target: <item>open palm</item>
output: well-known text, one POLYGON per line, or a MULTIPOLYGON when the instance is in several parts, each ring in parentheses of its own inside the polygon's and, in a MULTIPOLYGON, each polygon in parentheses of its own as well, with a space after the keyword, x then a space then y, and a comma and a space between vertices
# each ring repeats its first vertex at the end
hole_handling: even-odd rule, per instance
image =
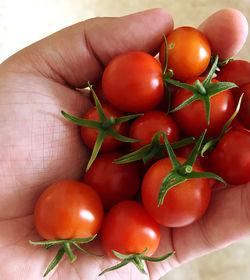
MULTIPOLYGON (((88 81, 94 82, 100 78, 103 68, 112 57, 119 53, 131 50, 140 50, 156 54, 162 39, 162 34, 172 30, 173 24, 171 16, 161 9, 156 9, 120 18, 104 18, 94 19, 74 25, 32 45, 11 57, 0 65, 0 214, 0 271, 1 279, 42 279, 42 275, 56 252, 54 248, 46 251, 28 244, 28 240, 40 240, 33 223, 33 211, 35 203, 41 192, 53 182, 64 179, 80 179, 89 154, 88 150, 82 143, 77 127, 64 119, 59 112, 63 110, 80 117, 91 105, 87 97, 75 89, 85 87, 88 81)), ((188 227, 171 230, 162 228, 161 243, 156 255, 162 255, 172 250, 176 251, 175 257, 159 264, 148 263, 149 276, 140 275, 132 265, 123 268, 115 272, 104 274, 100 279, 158 279, 172 268, 186 261, 215 249, 222 247, 250 234, 250 185, 245 185, 214 192, 210 206, 204 217, 196 223, 188 227)), ((236 10, 225 10, 220 12, 213 21, 208 20, 199 27, 209 36, 214 50, 226 58, 237 53, 244 43, 247 35, 247 24, 245 18, 236 10), (223 18, 224 22, 212 36, 210 31, 215 23, 223 18), (236 20, 230 26, 231 30, 224 31, 232 17, 236 20), (226 36, 234 39, 234 44, 228 45, 226 36), (222 36, 224 41, 219 41, 222 36)), ((72 265, 66 257, 55 270, 48 275, 48 279, 63 280, 84 279, 88 280, 97 279, 97 275, 105 268, 116 262, 108 258, 90 257, 76 252, 78 259, 72 265)), ((97 239, 87 248, 97 253, 103 252, 97 239)))

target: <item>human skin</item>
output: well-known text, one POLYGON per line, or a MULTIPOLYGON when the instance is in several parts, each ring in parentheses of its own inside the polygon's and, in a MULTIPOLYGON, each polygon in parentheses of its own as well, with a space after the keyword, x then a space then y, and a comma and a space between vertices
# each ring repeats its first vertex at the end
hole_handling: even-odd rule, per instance
MULTIPOLYGON (((92 106, 89 98, 75 89, 85 87, 88 81, 94 82, 100 79, 104 67, 115 55, 132 50, 145 51, 154 55, 159 49, 163 33, 168 34, 173 28, 173 18, 163 9, 155 9, 119 18, 95 18, 77 24, 62 30, 22 50, 5 61, 0 66, 0 215, 0 274, 2 279, 43 279, 42 275, 55 254, 55 249, 46 250, 28 244, 29 240, 41 240, 34 227, 33 218, 34 205, 41 192, 53 182, 64 179, 80 179, 90 153, 80 139, 78 128, 64 119, 59 112, 63 109, 73 115, 81 116, 92 106)), ((198 222, 186 227, 176 229, 162 228, 161 244, 156 256, 175 250, 175 255, 162 263, 147 263, 148 276, 140 274, 132 264, 114 272, 106 273, 98 279, 97 275, 103 270, 117 262, 107 257, 100 258, 92 257, 76 252, 78 258, 72 265, 66 257, 49 275, 46 279, 61 280, 85 279, 83 280, 144 279, 157 280, 172 268, 192 259, 228 245, 250 235, 250 184, 226 188, 213 192, 211 203, 205 215, 198 222)), ((201 23, 201 29, 209 34, 209 38, 215 52, 219 51, 223 59, 235 55, 245 43, 248 28, 246 18, 239 12, 232 9, 223 9, 211 22, 211 18, 201 23), (216 32, 214 38, 212 31, 216 25, 216 32), (228 44, 232 40, 235 44, 228 44)), ((98 239, 86 247, 97 253, 103 252, 98 239)))

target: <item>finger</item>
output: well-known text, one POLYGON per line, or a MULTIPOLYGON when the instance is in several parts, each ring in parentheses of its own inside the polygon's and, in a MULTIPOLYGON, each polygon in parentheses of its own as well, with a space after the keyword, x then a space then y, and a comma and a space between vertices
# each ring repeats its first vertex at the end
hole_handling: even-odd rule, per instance
POLYGON ((230 244, 236 241, 250 236, 250 183, 247 184, 214 192, 212 198, 210 205, 205 215, 196 223, 184 228, 175 229, 173 235, 173 240, 178 259, 181 263, 191 259, 208 253, 214 250, 225 247, 230 244))
POLYGON ((248 23, 244 15, 240 11, 233 9, 228 8, 220 10, 209 17, 199 26, 199 29, 206 35, 209 40, 211 44, 212 50, 212 54, 214 55, 218 54, 221 60, 223 60, 235 56, 240 50, 243 46, 247 38, 248 32, 248 23))
POLYGON ((67 83, 74 87, 85 87, 88 80, 92 82, 100 78, 104 66, 116 55, 128 51, 143 51, 155 54, 157 53, 162 39, 163 33, 168 34, 173 28, 173 21, 171 16, 163 9, 154 9, 126 16, 114 18, 96 18, 85 21, 69 27, 58 32, 25 49, 17 55, 26 57, 30 61, 33 68, 37 69, 40 73, 61 83, 67 83))

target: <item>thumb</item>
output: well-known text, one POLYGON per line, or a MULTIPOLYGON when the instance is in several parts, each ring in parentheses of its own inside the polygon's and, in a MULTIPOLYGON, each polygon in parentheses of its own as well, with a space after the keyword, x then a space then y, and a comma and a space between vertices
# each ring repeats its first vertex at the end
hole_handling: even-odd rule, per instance
POLYGON ((100 77, 104 67, 112 57, 125 51, 143 51, 156 54, 162 40, 163 33, 168 34, 173 28, 173 21, 171 16, 163 9, 153 9, 150 10, 122 17, 106 18, 94 18, 74 25, 64 29, 28 47, 17 54, 10 59, 18 59, 22 62, 18 65, 24 65, 27 70, 27 63, 24 63, 28 60, 28 70, 34 70, 41 73, 45 76, 63 84, 67 84, 73 87, 85 87, 88 80, 93 82, 100 77))
POLYGON ((213 14, 204 21, 199 27, 199 28, 206 36, 209 40, 211 44, 213 56, 218 54, 221 60, 227 59, 236 55, 240 50, 243 46, 246 41, 248 33, 248 23, 246 18, 240 11, 235 9, 228 8, 226 9, 222 9, 213 14))

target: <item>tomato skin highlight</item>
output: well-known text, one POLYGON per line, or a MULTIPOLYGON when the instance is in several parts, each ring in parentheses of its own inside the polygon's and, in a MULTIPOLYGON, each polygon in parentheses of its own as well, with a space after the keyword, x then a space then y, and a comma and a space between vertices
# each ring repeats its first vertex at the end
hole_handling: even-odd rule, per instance
MULTIPOLYGON (((155 221, 164 226, 171 227, 180 227, 188 225, 198 220, 203 215, 207 208, 210 201, 211 191, 207 179, 196 179, 188 180, 172 188, 167 192, 163 204, 158 207, 157 204, 158 196, 161 184, 166 175, 172 170, 172 165, 169 158, 165 158, 160 160, 151 166, 145 175, 142 184, 142 200, 145 208, 155 221)), ((195 163, 192 170, 196 171, 202 171, 195 163)), ((186 159, 178 157, 177 158, 182 164, 186 159)))
POLYGON ((37 231, 42 237, 48 240, 80 238, 88 238, 93 236, 100 230, 103 219, 103 208, 101 200, 95 190, 86 184, 71 180, 66 180, 57 182, 49 186, 40 196, 36 204, 34 214, 34 220, 37 231))
MULTIPOLYGON (((136 139, 141 140, 140 142, 131 143, 134 150, 138 150, 144 146, 150 144, 153 136, 155 133, 160 131, 165 132, 170 143, 175 142, 179 140, 179 130, 177 125, 173 118, 165 113, 160 111, 150 111, 139 117, 134 121, 130 128, 129 137, 136 139)), ((160 143, 164 143, 163 137, 160 138, 160 143)))
POLYGON ((213 151, 211 157, 211 166, 214 172, 223 178, 228 184, 237 185, 246 183, 250 181, 250 135, 247 131, 235 129, 232 129, 224 135, 220 140, 216 147, 213 151))
POLYGON ((125 200, 132 199, 138 190, 140 186, 141 181, 140 174, 137 167, 135 163, 117 164, 112 162, 122 156, 121 154, 117 153, 106 153, 98 156, 88 171, 84 174, 84 182, 92 186, 97 192, 101 197, 105 210, 110 208, 121 201, 125 200))
MULTIPOLYGON (((232 94, 230 90, 226 90, 215 95, 210 98, 211 107, 210 118, 210 122, 208 126, 207 124, 204 103, 200 100, 196 100, 187 106, 173 113, 174 118, 176 121, 180 129, 185 134, 189 136, 199 137, 206 128, 207 130, 206 137, 215 137, 219 135, 227 120, 231 117, 234 112, 235 108, 234 99, 232 94)), ((172 104, 172 109, 173 109, 180 105, 187 99, 193 95, 193 93, 185 89, 180 88, 173 97, 172 104)), ((203 82, 204 77, 198 77, 185 82, 188 84, 192 84, 198 79, 203 82)), ((219 82, 215 79, 212 79, 212 83, 219 82)))
MULTIPOLYGON (((81 135, 84 142, 89 148, 93 149, 94 146, 97 138, 98 133, 98 129, 81 126, 81 135)), ((101 152, 109 152, 113 151, 122 145, 123 143, 117 140, 111 136, 107 134, 104 140, 100 149, 101 152)), ((105 114, 107 118, 113 117, 116 118, 123 116, 124 114, 109 104, 102 104, 102 107, 105 114)), ((113 127, 115 131, 122 135, 128 136, 129 126, 128 122, 124 122, 119 124, 118 124, 113 127)), ((100 121, 96 106, 92 108, 84 115, 84 119, 99 121, 100 121)))
POLYGON ((146 256, 151 256, 155 252, 158 247, 160 240, 160 227, 146 211, 140 203, 133 201, 123 201, 113 207, 107 214, 104 220, 101 233, 101 238, 103 247, 106 254, 111 257, 116 258, 111 250, 114 250, 120 253, 125 254, 142 253, 147 247, 148 249, 146 256))
MULTIPOLYGON (((185 27, 185 26, 176 29, 169 33, 167 37, 168 55, 168 69, 172 69, 174 73, 173 78, 179 80, 184 80, 192 78, 201 74, 205 71, 209 63, 211 55, 211 49, 210 44, 208 40, 202 32, 192 27, 185 27)), ((164 66, 165 62, 165 42, 163 42, 160 49, 160 54, 159 58, 162 66, 164 66)))
POLYGON ((107 66, 104 71, 102 79, 102 86, 106 99, 112 104, 121 111, 138 113, 148 111, 156 107, 160 102, 164 93, 164 89, 161 65, 153 56, 143 52, 126 52, 128 53, 121 54, 112 59, 107 66))

